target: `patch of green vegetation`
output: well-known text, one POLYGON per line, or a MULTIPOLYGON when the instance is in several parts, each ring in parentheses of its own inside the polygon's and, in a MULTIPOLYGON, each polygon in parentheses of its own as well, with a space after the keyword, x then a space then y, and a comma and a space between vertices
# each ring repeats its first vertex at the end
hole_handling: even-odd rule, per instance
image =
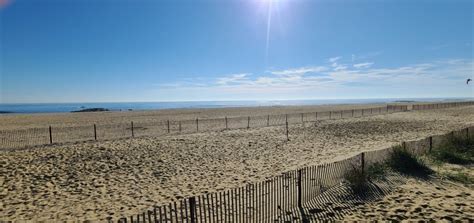
POLYGON ((452 173, 447 173, 443 176, 452 181, 463 183, 463 184, 470 185, 474 184, 474 178, 463 172, 456 172, 452 173))
POLYGON ((462 165, 474 163, 474 139, 467 139, 463 137, 451 137, 446 140, 440 145, 433 149, 430 155, 433 159, 441 162, 445 162, 455 164, 460 164, 462 165))
POLYGON ((370 179, 383 179, 386 174, 387 170, 387 166, 383 163, 374 163, 367 168, 367 177, 370 179))
POLYGON ((422 159, 411 153, 407 150, 400 146, 396 146, 391 153, 387 161, 386 162, 388 167, 393 170, 399 172, 403 174, 422 177, 427 176, 433 173, 433 172, 425 163, 422 159))
POLYGON ((363 192, 366 187, 368 180, 367 181, 368 177, 367 178, 366 172, 362 171, 360 167, 356 166, 352 166, 352 169, 346 173, 344 177, 347 182, 348 182, 350 187, 356 192, 363 192))
POLYGON ((348 182, 350 187, 356 192, 363 192, 366 187, 369 180, 378 179, 383 179, 386 173, 386 167, 384 164, 376 163, 367 167, 365 171, 361 171, 363 170, 358 166, 353 166, 351 170, 347 173, 346 174, 344 178, 348 182))

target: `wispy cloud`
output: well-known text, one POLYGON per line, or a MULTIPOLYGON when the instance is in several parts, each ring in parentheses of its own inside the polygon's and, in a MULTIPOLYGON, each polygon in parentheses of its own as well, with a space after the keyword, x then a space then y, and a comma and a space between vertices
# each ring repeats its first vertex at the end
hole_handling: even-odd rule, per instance
POLYGON ((295 68, 277 71, 270 71, 270 73, 275 75, 286 76, 291 75, 289 76, 299 75, 303 75, 309 73, 314 73, 321 72, 327 70, 327 68, 323 66, 317 66, 313 67, 307 67, 295 68))
POLYGON ((363 63, 353 64, 353 67, 358 68, 367 68, 371 67, 374 63, 370 62, 365 62, 367 63, 363 63))
POLYGON ((337 63, 334 67, 334 70, 337 71, 346 70, 347 68, 347 66, 343 65, 337 65, 337 63))
MULTIPOLYGON (((419 92, 421 86, 435 90, 448 85, 452 87, 464 83, 466 77, 473 73, 474 60, 458 59, 451 60, 441 60, 396 67, 372 68, 373 62, 360 63, 349 66, 339 64, 335 67, 331 65, 321 66, 299 67, 280 70, 268 71, 262 74, 243 73, 226 75, 204 83, 194 83, 180 87, 199 92, 207 91, 211 94, 225 94, 227 98, 241 96, 247 98, 255 94, 267 98, 275 97, 281 99, 294 95, 307 95, 310 99, 312 94, 317 93, 321 95, 332 93, 333 94, 348 91, 348 89, 367 92, 372 88, 383 90, 397 89, 394 94, 398 94, 401 88, 419 92)), ((406 90, 402 93, 411 92, 406 90)))
POLYGON ((248 76, 252 74, 248 73, 238 73, 240 74, 236 74, 226 75, 223 77, 217 79, 217 84, 223 85, 234 84, 241 84, 246 82, 247 80, 248 82, 248 76))
POLYGON ((328 60, 330 63, 334 63, 342 58, 343 57, 338 56, 337 57, 333 57, 328 59, 328 60))

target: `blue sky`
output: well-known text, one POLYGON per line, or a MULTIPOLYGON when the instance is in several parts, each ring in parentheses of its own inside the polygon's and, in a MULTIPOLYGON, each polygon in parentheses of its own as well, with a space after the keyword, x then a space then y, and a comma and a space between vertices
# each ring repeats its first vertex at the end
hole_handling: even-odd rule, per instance
POLYGON ((0 103, 51 102, 184 101, 211 100, 252 100, 425 97, 474 97, 474 87, 465 84, 466 78, 474 76, 473 23, 474 1, 465 0, 230 0, 0 0, 0 103))

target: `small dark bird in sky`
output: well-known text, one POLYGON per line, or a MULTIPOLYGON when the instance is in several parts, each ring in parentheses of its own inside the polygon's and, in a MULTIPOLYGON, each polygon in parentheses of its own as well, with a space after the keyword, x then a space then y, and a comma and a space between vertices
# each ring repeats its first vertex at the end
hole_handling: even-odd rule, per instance
POLYGON ((467 78, 466 84, 469 84, 470 80, 471 81, 473 80, 469 78, 468 80, 467 78))

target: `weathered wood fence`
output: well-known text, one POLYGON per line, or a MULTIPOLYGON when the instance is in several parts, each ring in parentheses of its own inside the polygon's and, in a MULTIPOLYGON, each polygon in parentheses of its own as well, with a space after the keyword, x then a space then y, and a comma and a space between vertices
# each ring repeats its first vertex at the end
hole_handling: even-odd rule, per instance
MULTIPOLYGON (((283 126, 287 124, 298 124, 323 120, 361 117, 407 111, 409 106, 403 105, 387 105, 389 106, 358 109, 301 113, 274 115, 251 116, 237 117, 227 117, 212 119, 205 119, 183 120, 176 121, 170 120, 150 122, 135 122, 101 125, 94 124, 83 126, 59 127, 36 128, 12 130, 0 130, 0 149, 9 149, 30 147, 58 143, 66 143, 87 141, 94 140, 105 140, 149 136, 161 136, 173 134, 185 134, 209 131, 220 131, 234 129, 246 129, 259 127, 276 126, 283 126)), ((444 108, 449 107, 473 105, 474 102, 458 102, 452 103, 431 104, 431 108, 444 108)), ((413 109, 418 110, 425 107, 418 107, 418 105, 413 105, 413 109)), ((426 107, 429 105, 422 105, 426 107)))
POLYGON ((220 131, 234 129, 246 129, 258 127, 275 126, 281 126, 287 124, 301 124, 301 123, 321 120, 347 118, 384 114, 408 110, 406 106, 390 106, 388 107, 379 107, 349 110, 316 112, 290 114, 236 117, 227 117, 212 119, 204 119, 184 120, 176 121, 170 120, 150 122, 135 122, 101 125, 94 124, 83 126, 59 127, 36 128, 13 130, 4 130, 0 131, 0 149, 6 149, 19 148, 59 143, 77 142, 95 140, 105 140, 136 137, 151 136, 161 136, 173 134, 185 134, 209 131, 220 131))
MULTIPOLYGON (((110 222, 117 222, 121 223, 128 222, 132 223, 145 222, 188 222, 193 223, 200 222, 252 222, 304 222, 304 217, 296 218, 304 205, 310 203, 317 203, 332 202, 328 200, 321 200, 318 196, 325 192, 331 192, 330 189, 344 182, 345 175, 355 168, 364 170, 373 164, 383 162, 392 150, 392 148, 364 152, 349 158, 335 162, 312 166, 290 171, 264 181, 214 193, 200 195, 153 207, 139 214, 115 219, 110 218, 110 222)), ((451 136, 474 137, 474 126, 442 135, 431 136, 424 139, 406 142, 400 144, 413 153, 419 155, 425 154, 451 136)))
POLYGON ((453 102, 439 103, 421 104, 417 104, 412 106, 412 110, 421 110, 434 109, 449 108, 454 107, 465 106, 474 105, 474 102, 472 101, 468 101, 466 102, 453 102))

